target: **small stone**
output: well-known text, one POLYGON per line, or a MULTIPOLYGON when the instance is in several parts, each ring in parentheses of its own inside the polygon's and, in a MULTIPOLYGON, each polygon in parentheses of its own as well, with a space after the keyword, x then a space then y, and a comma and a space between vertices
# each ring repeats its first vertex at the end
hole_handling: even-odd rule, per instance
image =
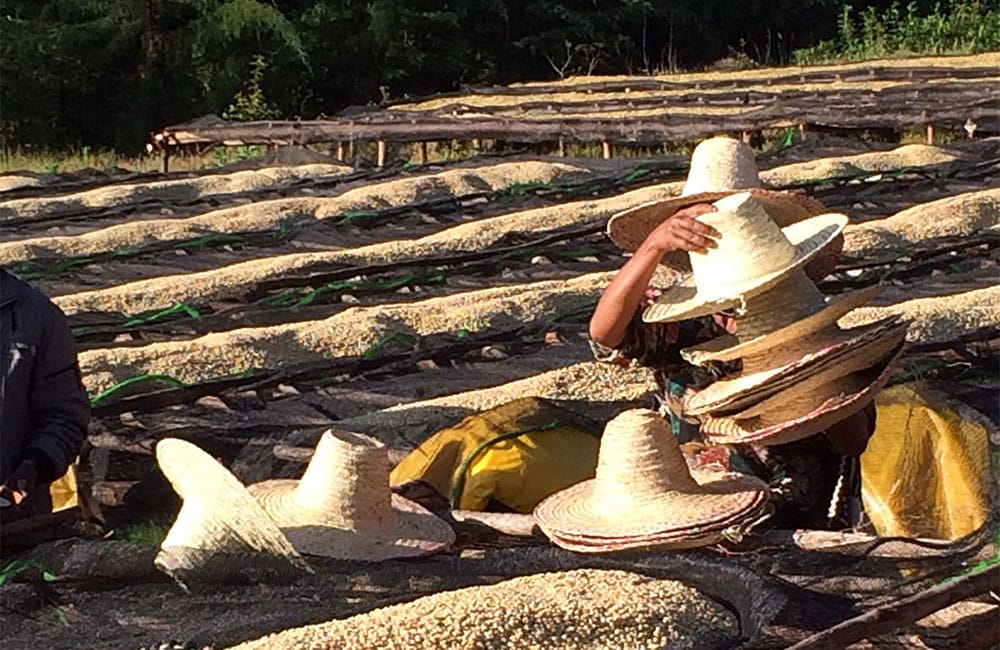
POLYGON ((222 246, 222 249, 227 252, 234 252, 234 249, 229 245, 227 244, 222 246))
POLYGON ((553 263, 548 258, 544 256, 539 255, 531 258, 530 263, 534 265, 544 265, 553 263))
POLYGON ((164 207, 160 209, 159 214, 163 216, 171 216, 175 214, 173 210, 169 208, 165 207, 164 207))
POLYGON ((422 359, 417 362, 418 369, 423 371, 430 370, 439 369, 439 365, 432 359, 422 359))
POLYGON ((276 397, 293 396, 300 395, 300 391, 294 387, 290 385, 284 384, 278 384, 274 390, 274 394, 276 397))
POLYGON ((422 222, 426 224, 441 224, 440 220, 439 220, 432 216, 424 214, 421 214, 420 217, 422 222))
POLYGON ((565 340, 563 339, 558 331, 550 331, 545 333, 544 339, 547 345, 560 346, 565 345, 565 340))
POLYGON ((122 333, 114 336, 113 342, 120 343, 129 342, 133 340, 133 336, 129 333, 122 333))
POLYGON ((223 400, 216 396, 205 396, 195 401, 195 404, 208 409, 220 411, 227 411, 231 410, 227 404, 223 400))
POLYGON ((147 429, 147 427, 138 420, 137 420, 132 412, 124 412, 119 415, 120 422, 124 425, 132 428, 147 429))
POLYGON ((509 356, 505 350, 500 346, 486 346, 481 349, 480 353, 483 358, 495 360, 502 360, 508 358, 509 356))
POLYGON ((182 249, 175 249, 174 252, 175 256, 186 256, 188 255, 187 251, 186 251, 182 249))
POLYGON ((403 286, 405 287, 402 287, 395 292, 398 294, 408 294, 412 293, 412 291, 409 287, 403 286))
POLYGON ((349 293, 345 293, 340 296, 340 302, 347 304, 357 304, 361 301, 355 296, 349 293))
POLYGON ((578 258, 577 259, 579 262, 598 263, 600 260, 595 256, 586 256, 578 258))

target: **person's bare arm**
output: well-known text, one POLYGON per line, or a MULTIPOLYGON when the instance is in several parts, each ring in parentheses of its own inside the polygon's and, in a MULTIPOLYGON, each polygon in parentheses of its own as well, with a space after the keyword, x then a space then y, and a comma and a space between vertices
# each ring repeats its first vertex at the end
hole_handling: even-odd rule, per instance
POLYGON ((696 216, 716 210, 711 204, 698 204, 680 210, 654 229, 618 273, 602 294, 591 320, 589 329, 591 338, 594 342, 609 348, 615 348, 623 341, 629 324, 640 304, 657 266, 666 253, 679 250, 701 253, 706 253, 709 247, 717 247, 714 239, 720 236, 714 228, 696 220, 696 216))

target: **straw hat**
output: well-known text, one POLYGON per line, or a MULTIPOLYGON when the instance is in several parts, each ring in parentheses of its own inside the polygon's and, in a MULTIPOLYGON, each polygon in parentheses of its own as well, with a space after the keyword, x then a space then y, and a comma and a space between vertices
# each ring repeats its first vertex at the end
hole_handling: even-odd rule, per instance
POLYGON ((692 274, 664 291, 644 312, 643 320, 647 322, 669 322, 704 316, 736 306, 752 296, 762 293, 787 278, 838 236, 847 224, 847 217, 839 214, 826 214, 815 216, 783 228, 778 227, 759 202, 748 192, 729 195, 715 202, 716 211, 701 215, 697 219, 719 231, 718 246, 703 254, 690 254, 692 274))
POLYGON ((691 395, 684 403, 685 415, 698 415, 742 409, 821 372, 836 371, 842 376, 870 367, 873 359, 880 359, 905 339, 906 325, 894 315, 875 323, 847 330, 831 328, 743 358, 743 369, 737 375, 720 379, 691 395))
POLYGON ((726 528, 757 517, 769 496, 766 485, 754 477, 734 474, 690 472, 667 422, 655 412, 647 409, 634 409, 622 413, 608 422, 602 440, 595 477, 549 496, 536 507, 534 515, 540 527, 555 543, 577 550, 595 550, 609 545, 617 549, 657 546, 705 545, 721 540, 726 528))
POLYGON ((854 309, 871 301, 882 290, 879 285, 833 297, 822 296, 811 281, 801 271, 791 275, 790 279, 759 295, 746 299, 746 315, 739 319, 736 334, 717 337, 701 344, 682 349, 681 356, 693 365, 704 365, 710 362, 727 361, 752 356, 832 327, 842 317, 854 309))
MULTIPOLYGON (((608 236, 625 251, 634 252, 657 226, 682 208, 701 203, 711 203, 736 192, 750 190, 780 228, 827 211, 821 203, 805 196, 763 189, 752 149, 743 142, 727 137, 716 137, 704 141, 697 146, 692 154, 689 173, 679 197, 647 203, 611 216, 607 226, 608 236)), ((683 251, 666 254, 663 263, 685 271, 690 268, 688 257, 683 251)))
POLYGON ((847 375, 840 374, 837 368, 829 369, 790 387, 782 393, 761 401, 746 410, 724 417, 706 417, 702 420, 701 431, 708 441, 721 444, 745 444, 778 445, 809 437, 825 430, 865 407, 889 378, 891 364, 898 356, 904 344, 900 341, 894 348, 863 370, 847 375))
POLYGON ((178 439, 163 439, 156 446, 155 453, 160 469, 183 501, 181 509, 161 545, 161 550, 155 561, 156 566, 170 575, 177 573, 195 574, 217 555, 256 552, 281 558, 290 569, 310 571, 309 567, 278 527, 253 498, 239 480, 210 455, 191 443, 178 439))
POLYGON ((283 530, 297 550, 303 553, 344 559, 377 561, 393 558, 426 555, 446 548, 455 541, 455 533, 447 523, 416 503, 391 492, 389 483, 390 465, 387 448, 379 441, 368 436, 330 429, 322 435, 301 480, 271 480, 251 485, 249 491, 283 530))

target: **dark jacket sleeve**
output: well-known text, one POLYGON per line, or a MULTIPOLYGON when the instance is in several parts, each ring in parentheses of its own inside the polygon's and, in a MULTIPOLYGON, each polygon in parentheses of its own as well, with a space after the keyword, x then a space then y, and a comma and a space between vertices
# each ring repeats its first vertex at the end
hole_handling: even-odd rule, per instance
POLYGON ((30 426, 26 454, 35 457, 39 462, 39 481, 49 482, 63 475, 78 454, 85 438, 90 417, 90 405, 87 393, 82 383, 75 342, 65 316, 54 304, 44 301, 42 324, 42 340, 33 370, 29 395, 30 426))

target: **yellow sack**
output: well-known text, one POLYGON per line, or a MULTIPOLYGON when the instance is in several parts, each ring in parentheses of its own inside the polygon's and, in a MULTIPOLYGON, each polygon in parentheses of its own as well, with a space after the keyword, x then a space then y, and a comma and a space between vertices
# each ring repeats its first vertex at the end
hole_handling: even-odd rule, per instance
POLYGON ((79 505, 79 497, 77 476, 78 470, 77 463, 70 465, 66 473, 61 477, 50 484, 50 494, 54 512, 74 507, 79 505))
POLYGON ((879 535, 921 537, 954 540, 978 530, 985 522, 989 514, 995 487, 990 465, 990 446, 985 417, 921 382, 890 387, 877 396, 877 420, 876 429, 862 458, 862 497, 865 509, 879 535))
POLYGON ((540 398, 522 398, 485 412, 467 417, 455 426, 437 432, 402 460, 393 470, 390 480, 393 486, 415 480, 425 480, 451 499, 453 509, 485 510, 491 499, 519 513, 531 513, 538 502, 552 493, 594 476, 599 445, 598 428, 593 424, 540 398))

